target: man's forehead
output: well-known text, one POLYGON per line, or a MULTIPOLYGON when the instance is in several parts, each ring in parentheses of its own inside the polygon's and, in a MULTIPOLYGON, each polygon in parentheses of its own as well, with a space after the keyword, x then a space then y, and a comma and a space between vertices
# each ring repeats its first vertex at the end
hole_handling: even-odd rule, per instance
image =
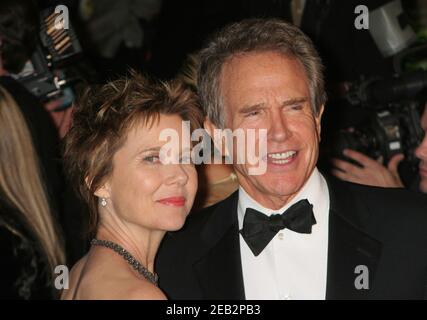
POLYGON ((219 81, 219 85, 222 94, 226 94, 231 90, 244 87, 248 85, 263 79, 272 80, 267 84, 270 86, 272 82, 278 80, 277 84, 283 83, 284 79, 289 82, 292 77, 304 80, 304 89, 308 88, 309 81, 307 77, 303 66, 298 59, 290 55, 274 51, 256 51, 242 54, 238 54, 228 59, 222 66, 219 81), (283 64, 277 65, 281 60, 283 64))
MULTIPOLYGON (((291 60, 300 63, 300 62, 296 57, 291 54, 287 54, 276 50, 262 50, 260 51, 252 51, 240 53, 237 53, 227 58, 222 65, 221 71, 224 72, 224 70, 230 71, 230 69, 233 69, 239 66, 242 62, 245 63, 249 61, 254 64, 259 64, 261 58, 267 58, 269 61, 271 57, 286 60, 291 60)), ((250 65, 248 68, 251 69, 250 65)))

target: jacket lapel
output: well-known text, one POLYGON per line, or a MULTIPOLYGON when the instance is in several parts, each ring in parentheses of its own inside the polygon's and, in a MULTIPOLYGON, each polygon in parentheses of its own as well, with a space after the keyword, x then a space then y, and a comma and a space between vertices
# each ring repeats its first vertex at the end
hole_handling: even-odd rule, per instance
MULTIPOLYGON (((356 269, 359 265, 364 270, 368 270, 369 278, 369 289, 374 285, 376 269, 381 252, 381 243, 367 234, 363 229, 368 222, 371 215, 360 199, 356 200, 348 189, 347 185, 333 178, 326 176, 330 195, 329 232, 328 253, 327 288, 326 299, 365 299, 369 297, 371 290, 361 289, 357 289, 356 284, 360 272, 356 274, 356 269)), ((203 244, 205 249, 193 265, 194 270, 203 294, 203 299, 222 299, 241 300, 245 299, 238 228, 237 210, 238 190, 228 198, 219 204, 201 232, 203 244)))
POLYGON ((377 240, 371 237, 364 231, 364 227, 370 219, 370 214, 367 208, 363 204, 361 198, 356 200, 348 189, 347 185, 339 181, 334 178, 326 177, 329 189, 330 198, 329 232, 328 255, 327 288, 326 299, 368 299, 375 280, 375 274, 379 257, 381 253, 381 243, 377 240), (358 290, 356 283, 368 285, 369 289, 359 288, 358 290), (369 279, 368 283, 362 277, 367 274, 369 279))
POLYGON ((194 263, 193 267, 197 278, 201 287, 204 299, 224 299, 241 300, 245 299, 241 261, 238 227, 237 210, 238 190, 217 206, 202 232, 202 240, 205 245, 205 249, 199 259, 194 263))

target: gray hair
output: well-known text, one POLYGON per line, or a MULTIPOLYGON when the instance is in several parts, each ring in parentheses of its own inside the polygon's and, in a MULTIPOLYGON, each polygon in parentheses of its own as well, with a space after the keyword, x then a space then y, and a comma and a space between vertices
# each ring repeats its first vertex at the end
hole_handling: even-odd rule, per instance
POLYGON ((311 104, 314 114, 318 115, 321 107, 326 101, 326 95, 324 87, 323 66, 320 58, 312 42, 300 29, 293 25, 277 19, 248 19, 229 25, 222 29, 211 38, 206 47, 199 52, 199 61, 197 71, 197 80, 198 90, 205 113, 211 122, 220 128, 225 128, 224 106, 220 88, 220 77, 225 63, 237 55, 247 53, 272 51, 296 58, 303 66, 309 81, 309 87, 311 104))

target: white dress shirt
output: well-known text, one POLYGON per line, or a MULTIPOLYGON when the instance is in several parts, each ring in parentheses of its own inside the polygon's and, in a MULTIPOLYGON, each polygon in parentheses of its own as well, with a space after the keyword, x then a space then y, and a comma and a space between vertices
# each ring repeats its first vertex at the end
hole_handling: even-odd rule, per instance
POLYGON ((313 211, 316 221, 311 234, 302 234, 286 229, 280 230, 271 241, 258 256, 254 255, 240 234, 240 243, 242 267, 246 299, 302 300, 311 299, 325 299, 326 293, 328 242, 329 201, 329 193, 326 181, 316 168, 313 172, 299 193, 286 205, 278 210, 273 210, 263 207, 249 196, 241 186, 239 189, 238 214, 239 230, 242 229, 245 212, 248 207, 255 209, 269 216, 273 214, 282 213, 289 207, 300 200, 307 199, 313 206, 313 211))

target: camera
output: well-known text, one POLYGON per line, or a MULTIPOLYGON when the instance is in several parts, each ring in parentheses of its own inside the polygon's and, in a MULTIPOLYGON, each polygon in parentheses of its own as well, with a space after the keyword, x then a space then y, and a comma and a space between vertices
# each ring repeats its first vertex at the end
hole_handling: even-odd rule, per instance
MULTIPOLYGON (((41 24, 39 42, 30 59, 19 74, 14 75, 15 78, 37 97, 43 102, 66 96, 69 90, 64 89, 70 87, 73 83, 77 82, 79 78, 67 72, 67 67, 75 61, 81 56, 82 50, 80 44, 70 23, 68 21, 66 27, 58 23, 59 15, 54 8, 49 8, 40 12, 40 16, 41 24)), ((66 108, 71 102, 67 104, 61 106, 66 108)), ((66 101, 72 99, 65 99, 66 101)))
POLYGON ((417 71, 386 79, 374 78, 352 84, 345 97, 348 103, 357 107, 368 109, 370 114, 369 119, 360 126, 339 131, 333 142, 333 155, 354 163, 354 161, 343 156, 342 151, 347 148, 358 151, 374 159, 382 156, 386 164, 395 154, 401 153, 405 154, 405 160, 411 167, 415 167, 417 163, 414 151, 421 142, 424 133, 420 125, 420 111, 426 102, 427 76, 427 71, 417 71))

